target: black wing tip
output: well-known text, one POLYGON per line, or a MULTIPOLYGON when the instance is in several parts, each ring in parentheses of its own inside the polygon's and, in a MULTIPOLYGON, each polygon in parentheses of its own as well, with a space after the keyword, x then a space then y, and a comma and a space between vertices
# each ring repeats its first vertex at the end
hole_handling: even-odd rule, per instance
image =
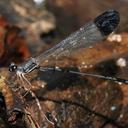
POLYGON ((120 20, 119 14, 120 13, 114 10, 109 10, 105 12, 96 18, 95 18, 94 22, 98 28, 101 32, 102 34, 107 35, 108 35, 115 30, 118 25, 120 20))

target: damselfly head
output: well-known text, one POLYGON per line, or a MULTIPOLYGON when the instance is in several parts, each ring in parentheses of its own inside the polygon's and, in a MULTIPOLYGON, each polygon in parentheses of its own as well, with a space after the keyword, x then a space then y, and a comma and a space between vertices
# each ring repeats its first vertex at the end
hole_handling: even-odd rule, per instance
POLYGON ((9 66, 9 71, 12 72, 16 72, 17 68, 17 65, 15 63, 11 63, 9 66))

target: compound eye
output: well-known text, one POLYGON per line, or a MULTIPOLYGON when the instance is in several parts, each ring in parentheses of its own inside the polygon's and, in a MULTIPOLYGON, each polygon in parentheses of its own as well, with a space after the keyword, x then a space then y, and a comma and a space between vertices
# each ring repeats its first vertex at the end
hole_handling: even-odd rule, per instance
POLYGON ((17 69, 17 65, 16 65, 13 63, 11 63, 9 67, 9 71, 11 72, 15 72, 17 69))

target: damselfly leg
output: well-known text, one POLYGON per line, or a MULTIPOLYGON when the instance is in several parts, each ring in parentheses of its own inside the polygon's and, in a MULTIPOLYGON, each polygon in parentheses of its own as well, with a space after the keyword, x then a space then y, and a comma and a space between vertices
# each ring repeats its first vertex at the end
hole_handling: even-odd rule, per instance
POLYGON ((39 110, 42 118, 44 117, 48 123, 52 124, 53 126, 54 124, 54 123, 48 119, 44 112, 43 111, 39 100, 34 92, 32 91, 31 90, 32 85, 31 84, 28 80, 24 75, 23 73, 20 73, 16 75, 18 76, 20 81, 19 81, 25 90, 26 91, 24 95, 22 96, 25 97, 29 92, 31 95, 35 100, 39 110), (27 84, 27 87, 29 84, 29 88, 28 89, 25 85, 27 84))

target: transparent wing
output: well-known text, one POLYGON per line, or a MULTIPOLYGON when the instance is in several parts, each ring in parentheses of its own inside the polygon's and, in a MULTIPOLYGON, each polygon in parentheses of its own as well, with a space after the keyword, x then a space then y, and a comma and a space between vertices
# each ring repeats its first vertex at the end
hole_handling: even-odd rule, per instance
POLYGON ((119 22, 119 16, 118 12, 113 10, 110 10, 105 12, 96 18, 92 21, 86 24, 77 31, 72 34, 64 40, 59 43, 50 49, 41 54, 33 59, 34 58, 31 58, 27 61, 19 66, 18 69, 21 72, 27 73, 30 72, 35 69, 35 68, 48 60, 56 59, 57 58, 61 56, 66 56, 68 57, 72 52, 73 51, 80 48, 84 48, 90 46, 95 43, 100 41, 106 38, 110 33, 114 31, 117 26, 119 22))
POLYGON ((39 63, 41 63, 46 60, 50 57, 58 58, 59 57, 63 55, 65 56, 69 56, 71 52, 77 49, 90 46, 95 43, 102 40, 108 36, 117 26, 119 22, 119 16, 118 12, 111 10, 102 14, 96 18, 94 19, 95 20, 86 24, 77 31, 72 34, 64 40, 62 41, 58 44, 52 48, 41 54, 35 58, 39 63))

